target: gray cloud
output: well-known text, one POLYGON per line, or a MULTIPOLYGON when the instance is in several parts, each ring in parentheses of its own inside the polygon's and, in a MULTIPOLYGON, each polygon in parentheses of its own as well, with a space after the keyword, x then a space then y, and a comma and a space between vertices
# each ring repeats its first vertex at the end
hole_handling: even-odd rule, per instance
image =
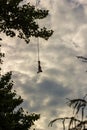
MULTIPOLYGON (((6 57, 3 66, 4 69, 3 72, 11 70, 13 71, 14 89, 16 89, 18 94, 21 95, 24 100, 23 107, 31 112, 41 113, 41 118, 36 127, 38 129, 48 129, 47 125, 50 119, 56 117, 56 115, 61 116, 62 114, 64 115, 68 113, 64 111, 67 109, 66 104, 65 105, 66 99, 64 98, 83 97, 87 90, 87 80, 86 82, 87 77, 87 73, 85 73, 85 71, 87 67, 87 65, 83 63, 76 58, 77 55, 81 55, 82 54, 86 56, 87 56, 86 49, 86 43, 87 39, 86 35, 87 29, 87 10, 85 7, 85 1, 79 0, 53 0, 43 1, 41 0, 40 5, 43 8, 47 8, 51 11, 49 15, 46 19, 41 21, 41 26, 45 24, 45 25, 50 27, 54 29, 54 33, 52 37, 47 41, 43 40, 44 39, 39 39, 40 45, 40 54, 41 64, 43 71, 43 73, 39 74, 37 74, 37 43, 36 39, 31 39, 30 45, 26 45, 23 40, 15 39, 8 38, 3 35, 4 42, 3 45, 3 49, 6 53, 6 57)), ((57 127, 54 128, 57 129, 57 127)))

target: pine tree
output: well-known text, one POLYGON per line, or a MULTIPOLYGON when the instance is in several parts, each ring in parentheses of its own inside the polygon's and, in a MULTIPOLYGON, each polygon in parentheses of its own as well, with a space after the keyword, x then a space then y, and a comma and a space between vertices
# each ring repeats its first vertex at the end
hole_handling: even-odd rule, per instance
MULTIPOLYGON (((12 80, 11 81, 12 72, 8 72, 5 74, 0 76, 0 130, 28 130, 30 129, 33 124, 34 126, 34 122, 40 118, 40 115, 39 114, 35 114, 35 113, 30 114, 27 112, 25 112, 23 108, 19 106, 23 103, 23 99, 21 98, 22 97, 17 95, 15 90, 13 90, 13 86, 14 84, 12 80)), ((1 51, 1 55, 0 60, 2 64, 2 60, 3 54, 1 51)))

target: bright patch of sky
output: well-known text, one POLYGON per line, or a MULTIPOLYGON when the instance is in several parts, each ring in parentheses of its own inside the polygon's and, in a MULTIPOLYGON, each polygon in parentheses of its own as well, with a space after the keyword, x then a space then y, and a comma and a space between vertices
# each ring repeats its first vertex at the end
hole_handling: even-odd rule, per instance
MULTIPOLYGON (((63 116, 67 116, 71 109, 68 108, 65 103, 66 102, 66 98, 71 98, 75 97, 78 98, 82 97, 86 94, 87 90, 87 73, 85 72, 87 69, 87 64, 80 61, 75 57, 79 55, 86 56, 87 56, 87 2, 84 0, 40 0, 38 6, 42 8, 50 10, 49 11, 49 15, 46 19, 39 21, 41 26, 45 26, 54 30, 54 33, 52 37, 47 41, 43 40, 44 39, 39 39, 40 45, 40 56, 41 64, 43 72, 41 74, 37 74, 37 42, 39 41, 33 38, 28 46, 24 41, 23 41, 17 38, 12 39, 7 37, 3 34, 3 46, 2 50, 5 51, 6 55, 5 60, 4 58, 3 71, 4 72, 12 70, 13 72, 13 78, 15 83, 14 87, 17 91, 19 95, 21 95, 24 100, 24 102, 23 107, 29 111, 31 112, 40 113, 41 115, 41 119, 37 122, 36 123, 36 129, 58 129, 58 124, 56 125, 52 128, 48 128, 48 124, 50 120, 54 118, 63 116)), ((35 0, 32 2, 32 0, 30 2, 35 4, 35 0)))

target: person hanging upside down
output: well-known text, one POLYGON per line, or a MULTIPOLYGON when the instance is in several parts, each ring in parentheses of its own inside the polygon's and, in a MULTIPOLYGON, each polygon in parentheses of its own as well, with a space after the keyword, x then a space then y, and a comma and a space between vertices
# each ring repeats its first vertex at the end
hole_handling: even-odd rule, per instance
POLYGON ((40 61, 38 61, 38 72, 37 73, 43 72, 41 66, 40 61))

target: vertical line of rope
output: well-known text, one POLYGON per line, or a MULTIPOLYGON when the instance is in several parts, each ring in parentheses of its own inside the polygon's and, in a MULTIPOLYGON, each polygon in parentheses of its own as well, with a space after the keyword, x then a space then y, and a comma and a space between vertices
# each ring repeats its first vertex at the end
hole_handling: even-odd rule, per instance
POLYGON ((38 55, 38 61, 40 61, 40 55, 39 44, 39 37, 37 40, 37 47, 38 51, 37 49, 38 53, 37 51, 38 55))
MULTIPOLYGON (((43 72, 42 71, 40 60, 40 50, 39 46, 40 48, 39 43, 39 36, 37 39, 37 46, 38 58, 38 69, 37 73, 43 72)), ((37 6, 39 5, 40 0, 36 0, 36 8, 37 10, 37 6)), ((38 25, 38 21, 37 19, 37 23, 38 25)))
MULTIPOLYGON (((40 56, 39 43, 39 38, 37 38, 37 49, 38 57, 38 61, 40 61, 40 56)), ((36 10, 39 4, 40 0, 36 0, 36 10)), ((37 23, 38 25, 38 21, 37 19, 37 23)))

